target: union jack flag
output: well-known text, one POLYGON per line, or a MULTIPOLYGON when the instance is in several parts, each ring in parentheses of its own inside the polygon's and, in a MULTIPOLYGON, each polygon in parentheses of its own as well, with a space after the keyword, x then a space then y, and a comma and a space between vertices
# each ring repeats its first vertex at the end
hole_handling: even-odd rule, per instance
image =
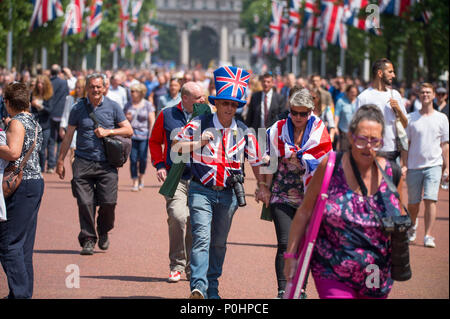
POLYGON ((32 0, 34 8, 31 20, 29 30, 30 32, 36 28, 42 26, 46 23, 56 18, 64 15, 63 7, 62 6, 60 0, 32 0))
POLYGON ((191 167, 193 175, 199 178, 203 185, 210 186, 219 186, 223 187, 227 186, 227 179, 233 174, 240 171, 242 155, 245 155, 252 166, 257 166, 262 164, 259 147, 255 136, 247 131, 245 132, 237 124, 234 120, 229 128, 224 128, 220 123, 215 113, 205 128, 201 129, 202 121, 202 117, 196 118, 190 121, 179 133, 175 139, 182 141, 193 141, 206 129, 214 133, 214 139, 210 141, 202 149, 198 149, 192 152, 192 163, 191 167))
POLYGON ((320 9, 317 5, 317 0, 306 0, 305 5, 303 21, 303 31, 304 29, 303 38, 303 46, 307 46, 320 48, 320 31, 322 23, 320 16, 320 9))
POLYGON ((137 25, 138 21, 138 16, 143 4, 143 0, 132 0, 131 4, 132 12, 132 24, 133 26, 137 25))
POLYGON ((273 158, 278 157, 290 158, 294 153, 306 171, 302 178, 305 186, 307 186, 317 167, 322 160, 332 149, 331 141, 325 125, 322 120, 318 117, 311 115, 307 122, 301 145, 297 146, 293 141, 294 131, 294 126, 290 116, 286 119, 280 120, 273 124, 267 131, 267 145, 266 154, 273 158))
POLYGON ((344 14, 344 7, 342 3, 336 3, 332 0, 322 0, 322 6, 325 6, 321 16, 322 24, 321 47, 323 51, 327 48, 327 44, 329 43, 337 45, 345 49, 347 48, 347 27, 345 23, 344 14))
POLYGON ((262 52, 263 38, 259 36, 255 36, 253 37, 254 41, 254 45, 251 50, 252 55, 257 56, 261 56, 262 54, 262 52))
POLYGON ((120 47, 123 48, 126 46, 128 33, 129 11, 130 0, 118 0, 120 9, 120 19, 119 23, 120 35, 120 47))
POLYGON ((85 5, 85 0, 71 0, 70 4, 66 8, 65 20, 62 26, 62 37, 69 35, 81 33, 82 29, 83 16, 85 5))
POLYGON ((270 27, 271 37, 271 50, 276 56, 280 56, 280 49, 281 41, 283 33, 283 25, 285 22, 283 18, 283 14, 284 4, 276 1, 272 1, 272 11, 270 27))
POLYGON ((379 0, 380 13, 384 13, 391 14, 397 16, 401 16, 405 13, 410 11, 410 8, 412 4, 416 2, 416 0, 379 0))
POLYGON ((344 15, 345 23, 352 26, 364 31, 369 31, 377 35, 381 35, 380 28, 379 30, 380 21, 376 20, 378 18, 374 16, 374 19, 367 19, 367 17, 360 17, 361 10, 363 10, 369 5, 369 0, 345 0, 344 9, 344 15))
POLYGON ((241 99, 245 94, 250 76, 250 74, 244 70, 240 68, 235 68, 235 73, 229 66, 225 66, 215 71, 216 91, 217 89, 216 96, 218 97, 223 94, 224 95, 231 96, 235 98, 241 99))
POLYGON ((297 56, 300 49, 301 26, 301 22, 300 9, 302 4, 301 0, 290 0, 289 17, 289 37, 287 53, 291 53, 297 56))
POLYGON ((101 0, 94 0, 91 5, 90 10, 90 16, 88 17, 87 30, 86 35, 88 39, 91 38, 96 37, 99 33, 99 27, 102 21, 102 9, 103 1, 101 0))

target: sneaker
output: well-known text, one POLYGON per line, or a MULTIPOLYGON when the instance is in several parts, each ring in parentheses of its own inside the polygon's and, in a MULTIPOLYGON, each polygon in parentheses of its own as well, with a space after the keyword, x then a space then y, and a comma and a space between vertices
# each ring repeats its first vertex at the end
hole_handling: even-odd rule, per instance
POLYGON ((181 272, 177 271, 171 271, 169 276, 168 281, 174 283, 180 281, 181 277, 181 272))
POLYGON ((425 247, 434 248, 436 247, 435 242, 434 243, 435 238, 431 236, 425 236, 424 239, 424 245, 425 247))
POLYGON ((274 299, 283 299, 285 292, 285 290, 278 290, 278 293, 276 298, 274 299))
POLYGON ((204 296, 202 292, 198 289, 194 289, 193 291, 192 289, 191 295, 190 293, 189 299, 204 299, 204 296))
POLYGON ((107 250, 109 247, 110 241, 109 243, 108 234, 103 234, 105 235, 99 235, 99 240, 98 245, 101 250, 107 250))
POLYGON ((139 190, 139 189, 138 185, 134 185, 134 187, 133 185, 131 191, 134 192, 138 192, 139 190))
POLYGON ((416 239, 416 232, 418 227, 419 221, 418 217, 416 220, 415 226, 414 224, 407 232, 408 237, 409 241, 410 242, 414 242, 416 239))
POLYGON ((140 190, 144 189, 144 183, 142 182, 143 183, 139 183, 138 188, 140 190))
POLYGON ((54 168, 51 168, 47 169, 47 171, 48 174, 52 174, 56 171, 55 170, 54 168))
POLYGON ((93 255, 94 251, 95 242, 92 240, 89 239, 84 242, 83 247, 80 253, 80 255, 93 255))

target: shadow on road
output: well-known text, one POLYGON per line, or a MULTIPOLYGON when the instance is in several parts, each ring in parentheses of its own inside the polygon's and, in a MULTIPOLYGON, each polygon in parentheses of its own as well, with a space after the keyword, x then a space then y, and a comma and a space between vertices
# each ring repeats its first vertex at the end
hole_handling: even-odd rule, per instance
POLYGON ((168 299, 160 296, 131 296, 127 297, 117 296, 101 296, 100 299, 168 299))
POLYGON ((167 282, 167 278, 144 277, 134 276, 81 276, 81 278, 101 279, 110 280, 128 281, 139 282, 167 282))
POLYGON ((80 251, 76 250, 34 250, 34 253, 49 254, 75 254, 79 255, 80 253, 80 251))
POLYGON ((243 243, 227 242, 227 245, 231 245, 246 246, 264 247, 275 248, 277 248, 277 245, 258 244, 254 243, 243 243))

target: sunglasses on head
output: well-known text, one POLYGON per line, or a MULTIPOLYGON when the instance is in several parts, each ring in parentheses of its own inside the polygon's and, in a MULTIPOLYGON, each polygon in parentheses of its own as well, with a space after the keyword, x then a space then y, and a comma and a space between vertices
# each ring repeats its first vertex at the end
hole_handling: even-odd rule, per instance
POLYGON ((293 116, 308 117, 309 113, 310 113, 309 111, 305 112, 299 112, 291 110, 290 113, 293 116))

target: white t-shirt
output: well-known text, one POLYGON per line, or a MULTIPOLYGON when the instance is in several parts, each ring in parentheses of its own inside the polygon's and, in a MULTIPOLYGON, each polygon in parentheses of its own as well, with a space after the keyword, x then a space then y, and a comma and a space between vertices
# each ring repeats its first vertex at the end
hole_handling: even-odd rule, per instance
POLYGON ((356 102, 356 110, 360 107, 366 104, 373 104, 378 106, 382 112, 384 116, 385 120, 385 132, 383 140, 384 144, 382 149, 379 151, 388 152, 396 151, 397 149, 395 141, 396 133, 395 123, 396 117, 394 112, 391 107, 389 102, 391 98, 391 92, 393 97, 397 101, 402 112, 406 115, 407 113, 401 96, 399 92, 395 90, 387 89, 387 91, 380 91, 370 87, 365 90, 357 97, 356 102))
POLYGON ((433 113, 429 115, 421 115, 419 111, 417 111, 412 113, 408 114, 408 125, 406 130, 410 143, 408 155, 408 169, 418 169, 442 165, 443 163, 441 144, 449 141, 449 123, 445 114, 434 110, 433 113))
POLYGON ((126 89, 121 86, 116 87, 118 88, 113 88, 111 85, 108 90, 108 92, 106 96, 112 100, 118 103, 122 110, 123 110, 127 102, 128 102, 127 93, 126 89))

